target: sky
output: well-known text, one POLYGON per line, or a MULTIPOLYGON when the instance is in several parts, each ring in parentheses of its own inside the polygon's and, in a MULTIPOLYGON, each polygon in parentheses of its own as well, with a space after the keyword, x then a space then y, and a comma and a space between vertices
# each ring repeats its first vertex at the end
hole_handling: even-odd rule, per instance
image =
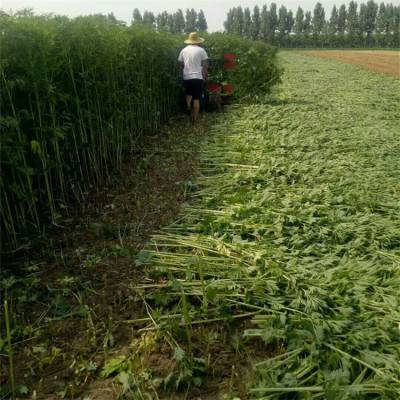
MULTIPOLYGON (((186 11, 186 8, 194 8, 197 10, 203 9, 205 13, 209 27, 209 31, 223 30, 223 22, 229 9, 236 6, 248 7, 252 8, 256 5, 268 4, 274 1, 259 0, 261 1, 231 0, 200 0, 193 2, 178 0, 70 0, 0 0, 0 8, 6 11, 11 10, 15 11, 24 8, 33 8, 36 13, 53 13, 67 15, 71 17, 90 14, 101 13, 107 14, 113 12, 118 19, 130 22, 133 9, 138 8, 142 13, 145 9, 156 13, 166 10, 169 12, 175 12, 179 7, 186 11)), ((299 5, 305 10, 312 10, 317 0, 276 0, 277 6, 284 5, 295 12, 299 5)), ((342 3, 347 3, 351 0, 319 0, 323 5, 328 16, 333 4, 339 5, 342 3)), ((399 4, 400 0, 392 0, 392 4, 399 4)), ((363 1, 359 0, 358 3, 363 1)))

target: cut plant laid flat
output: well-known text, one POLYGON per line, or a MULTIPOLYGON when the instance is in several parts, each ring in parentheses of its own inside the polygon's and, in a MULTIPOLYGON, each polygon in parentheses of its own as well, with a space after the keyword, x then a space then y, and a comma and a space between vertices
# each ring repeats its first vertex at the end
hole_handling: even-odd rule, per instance
POLYGON ((269 353, 260 352, 251 361, 254 372, 246 384, 250 398, 275 399, 398 399, 400 395, 400 142, 397 125, 400 82, 346 65, 288 53, 284 57, 287 70, 280 98, 272 104, 235 107, 214 129, 202 152, 202 176, 198 179, 194 205, 186 208, 181 219, 153 237, 151 245, 141 253, 138 261, 147 265, 148 276, 153 280, 133 289, 144 291, 146 301, 157 309, 148 328, 176 338, 176 345, 185 350, 189 357, 217 358, 212 348, 201 347, 204 338, 196 337, 198 324, 208 324, 210 330, 221 335, 221 325, 228 329, 241 320, 239 341, 242 345, 264 347, 269 353), (180 333, 174 321, 178 321, 186 330, 180 333))

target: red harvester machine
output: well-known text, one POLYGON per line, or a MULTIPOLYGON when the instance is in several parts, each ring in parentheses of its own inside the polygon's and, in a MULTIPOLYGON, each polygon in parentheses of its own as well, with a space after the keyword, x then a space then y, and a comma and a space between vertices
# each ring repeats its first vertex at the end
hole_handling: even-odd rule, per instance
POLYGON ((233 85, 229 82, 230 72, 236 68, 237 63, 235 54, 231 53, 225 53, 221 59, 209 59, 209 74, 205 92, 205 106, 206 110, 216 109, 219 111, 223 111, 223 106, 230 103, 232 100, 234 92, 233 85))

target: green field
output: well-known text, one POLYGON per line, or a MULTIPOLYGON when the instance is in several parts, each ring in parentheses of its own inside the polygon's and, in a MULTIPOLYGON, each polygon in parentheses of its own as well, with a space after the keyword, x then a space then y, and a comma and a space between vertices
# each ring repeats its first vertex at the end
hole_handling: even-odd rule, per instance
MULTIPOLYGON (((230 105, 223 115, 205 114, 199 126, 188 126, 182 116, 165 126, 159 135, 143 136, 139 155, 135 156, 103 191, 88 197, 83 212, 63 220, 63 225, 39 251, 26 252, 26 259, 14 259, 25 275, 15 273, 1 280, 10 306, 17 392, 31 396, 35 390, 38 398, 110 399, 295 400, 305 399, 342 400, 396 400, 400 398, 400 148, 399 128, 400 80, 336 61, 306 56, 293 50, 278 54, 285 71, 281 83, 263 102, 230 105)), ((0 378, 9 385, 7 363, 3 363, 0 378)), ((0 342, 4 354, 10 349, 3 335, 0 342)))
POLYGON ((271 104, 233 107, 212 131, 201 152, 201 175, 196 181, 195 201, 184 210, 179 220, 155 235, 147 249, 139 254, 137 265, 147 264, 148 276, 154 280, 133 289, 143 294, 151 316, 148 329, 157 331, 156 340, 169 342, 178 367, 172 381, 174 385, 206 383, 221 352, 240 354, 247 373, 230 374, 220 385, 232 398, 240 392, 241 398, 284 399, 398 399, 400 395, 400 302, 400 141, 398 127, 400 88, 398 80, 334 61, 310 58, 294 52, 281 54, 286 72, 277 99, 271 104))

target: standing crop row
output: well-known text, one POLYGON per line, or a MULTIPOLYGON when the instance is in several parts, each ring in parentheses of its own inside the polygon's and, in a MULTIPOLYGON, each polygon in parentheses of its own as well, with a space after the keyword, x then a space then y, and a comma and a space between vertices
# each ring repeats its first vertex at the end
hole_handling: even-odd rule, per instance
POLYGON ((176 56, 177 50, 173 38, 161 36, 151 30, 113 25, 100 16, 71 19, 61 17, 1 16, 0 44, 2 49, 0 63, 1 107, 1 156, 2 168, 0 181, 1 203, 0 211, 3 246, 12 249, 23 243, 30 235, 43 229, 44 221, 57 221, 61 212, 72 202, 81 200, 84 192, 97 185, 114 170, 120 167, 125 153, 133 148, 140 133, 156 128, 179 108, 179 87, 177 83, 176 56))
MULTIPOLYGON (((12 250, 28 243, 30 238, 43 231, 49 219, 56 224, 72 203, 82 201, 85 193, 97 186, 121 166, 124 155, 134 148, 139 135, 155 129, 179 109, 181 92, 178 76, 177 55, 183 44, 183 36, 163 35, 143 26, 126 27, 101 15, 75 18, 1 14, 0 19, 0 75, 1 109, 0 123, 2 132, 0 141, 2 169, 0 179, 0 211, 3 248, 12 250)), ((238 67, 230 74, 229 81, 234 85, 236 96, 245 99, 265 96, 279 80, 283 70, 277 65, 276 50, 263 43, 224 34, 206 35, 206 48, 212 58, 219 58, 226 52, 234 52, 238 60, 238 67)))

